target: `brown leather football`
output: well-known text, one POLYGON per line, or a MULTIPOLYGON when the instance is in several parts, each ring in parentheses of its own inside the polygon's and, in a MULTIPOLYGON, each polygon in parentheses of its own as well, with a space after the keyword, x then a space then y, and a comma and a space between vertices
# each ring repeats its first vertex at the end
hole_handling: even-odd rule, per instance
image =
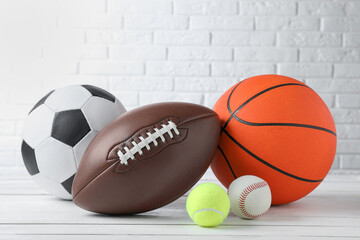
POLYGON ((202 106, 188 103, 159 103, 138 108, 124 114, 104 128, 93 140, 83 156, 73 183, 72 193, 74 202, 80 207, 93 212, 109 214, 128 214, 139 213, 155 209, 165 205, 177 199, 190 189, 204 174, 211 162, 219 139, 221 125, 218 115, 212 110, 202 106))

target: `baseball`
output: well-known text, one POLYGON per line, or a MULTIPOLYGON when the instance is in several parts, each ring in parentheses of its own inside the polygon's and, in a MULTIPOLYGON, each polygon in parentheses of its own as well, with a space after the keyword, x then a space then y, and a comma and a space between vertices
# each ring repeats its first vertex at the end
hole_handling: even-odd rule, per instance
POLYGON ((267 182, 260 178, 255 176, 249 175, 245 175, 234 180, 229 187, 229 195, 231 207, 232 212, 238 216, 242 218, 249 219, 253 219, 262 215, 270 208, 271 204, 271 192, 267 182))

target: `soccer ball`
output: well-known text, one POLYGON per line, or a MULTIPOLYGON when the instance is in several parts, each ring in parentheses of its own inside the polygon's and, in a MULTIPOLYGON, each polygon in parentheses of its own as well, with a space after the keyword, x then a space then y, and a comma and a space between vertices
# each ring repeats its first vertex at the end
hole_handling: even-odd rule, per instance
POLYGON ((71 191, 73 179, 80 161, 88 145, 98 132, 110 122, 127 111, 117 98, 108 92, 100 88, 88 85, 76 85, 62 88, 52 91, 42 98, 31 110, 25 123, 23 134, 23 139, 21 150, 24 163, 27 170, 32 177, 43 189, 56 196, 63 199, 71 199, 71 191))

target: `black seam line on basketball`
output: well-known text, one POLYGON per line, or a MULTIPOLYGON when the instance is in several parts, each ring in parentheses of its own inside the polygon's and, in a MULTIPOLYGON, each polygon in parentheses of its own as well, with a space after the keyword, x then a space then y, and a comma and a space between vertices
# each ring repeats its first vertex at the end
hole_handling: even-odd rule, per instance
POLYGON ((225 154, 221 148, 219 147, 221 146, 217 146, 217 147, 222 155, 223 155, 224 158, 227 163, 228 166, 235 180, 236 178, 237 180, 237 178, 228 160, 226 156, 225 155, 225 154))
POLYGON ((285 126, 298 127, 314 129, 324 131, 329 133, 335 136, 335 137, 337 136, 336 133, 328 129, 312 125, 303 124, 291 123, 259 123, 249 122, 239 118, 236 116, 234 116, 235 119, 244 124, 252 126, 285 126))
POLYGON ((244 81, 245 81, 244 79, 243 81, 239 82, 233 89, 230 94, 227 101, 227 107, 230 114, 232 114, 233 113, 230 107, 230 99, 233 93, 240 84, 244 81))
POLYGON ((317 180, 302 178, 284 171, 269 163, 259 157, 247 149, 242 145, 225 130, 223 130, 226 135, 236 144, 247 153, 254 158, 265 165, 285 175, 298 180, 308 182, 319 182, 323 181, 323 179, 317 180))
POLYGON ((282 84, 273 86, 262 91, 256 94, 247 100, 236 109, 231 115, 226 122, 223 127, 224 130, 228 124, 233 117, 245 106, 251 101, 261 95, 267 92, 280 87, 289 86, 295 85, 310 88, 307 86, 302 84, 296 83, 285 83, 287 84, 282 84))

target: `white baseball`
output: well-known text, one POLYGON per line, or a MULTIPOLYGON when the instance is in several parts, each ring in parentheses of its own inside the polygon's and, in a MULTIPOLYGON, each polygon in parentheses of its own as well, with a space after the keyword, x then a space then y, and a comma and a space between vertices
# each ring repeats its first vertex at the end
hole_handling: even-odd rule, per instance
POLYGON ((270 208, 271 204, 271 192, 267 182, 260 178, 255 176, 249 175, 245 175, 234 180, 231 184, 229 188, 229 195, 231 207, 232 212, 238 216, 242 218, 248 219, 252 219, 258 217, 262 215, 270 208))

